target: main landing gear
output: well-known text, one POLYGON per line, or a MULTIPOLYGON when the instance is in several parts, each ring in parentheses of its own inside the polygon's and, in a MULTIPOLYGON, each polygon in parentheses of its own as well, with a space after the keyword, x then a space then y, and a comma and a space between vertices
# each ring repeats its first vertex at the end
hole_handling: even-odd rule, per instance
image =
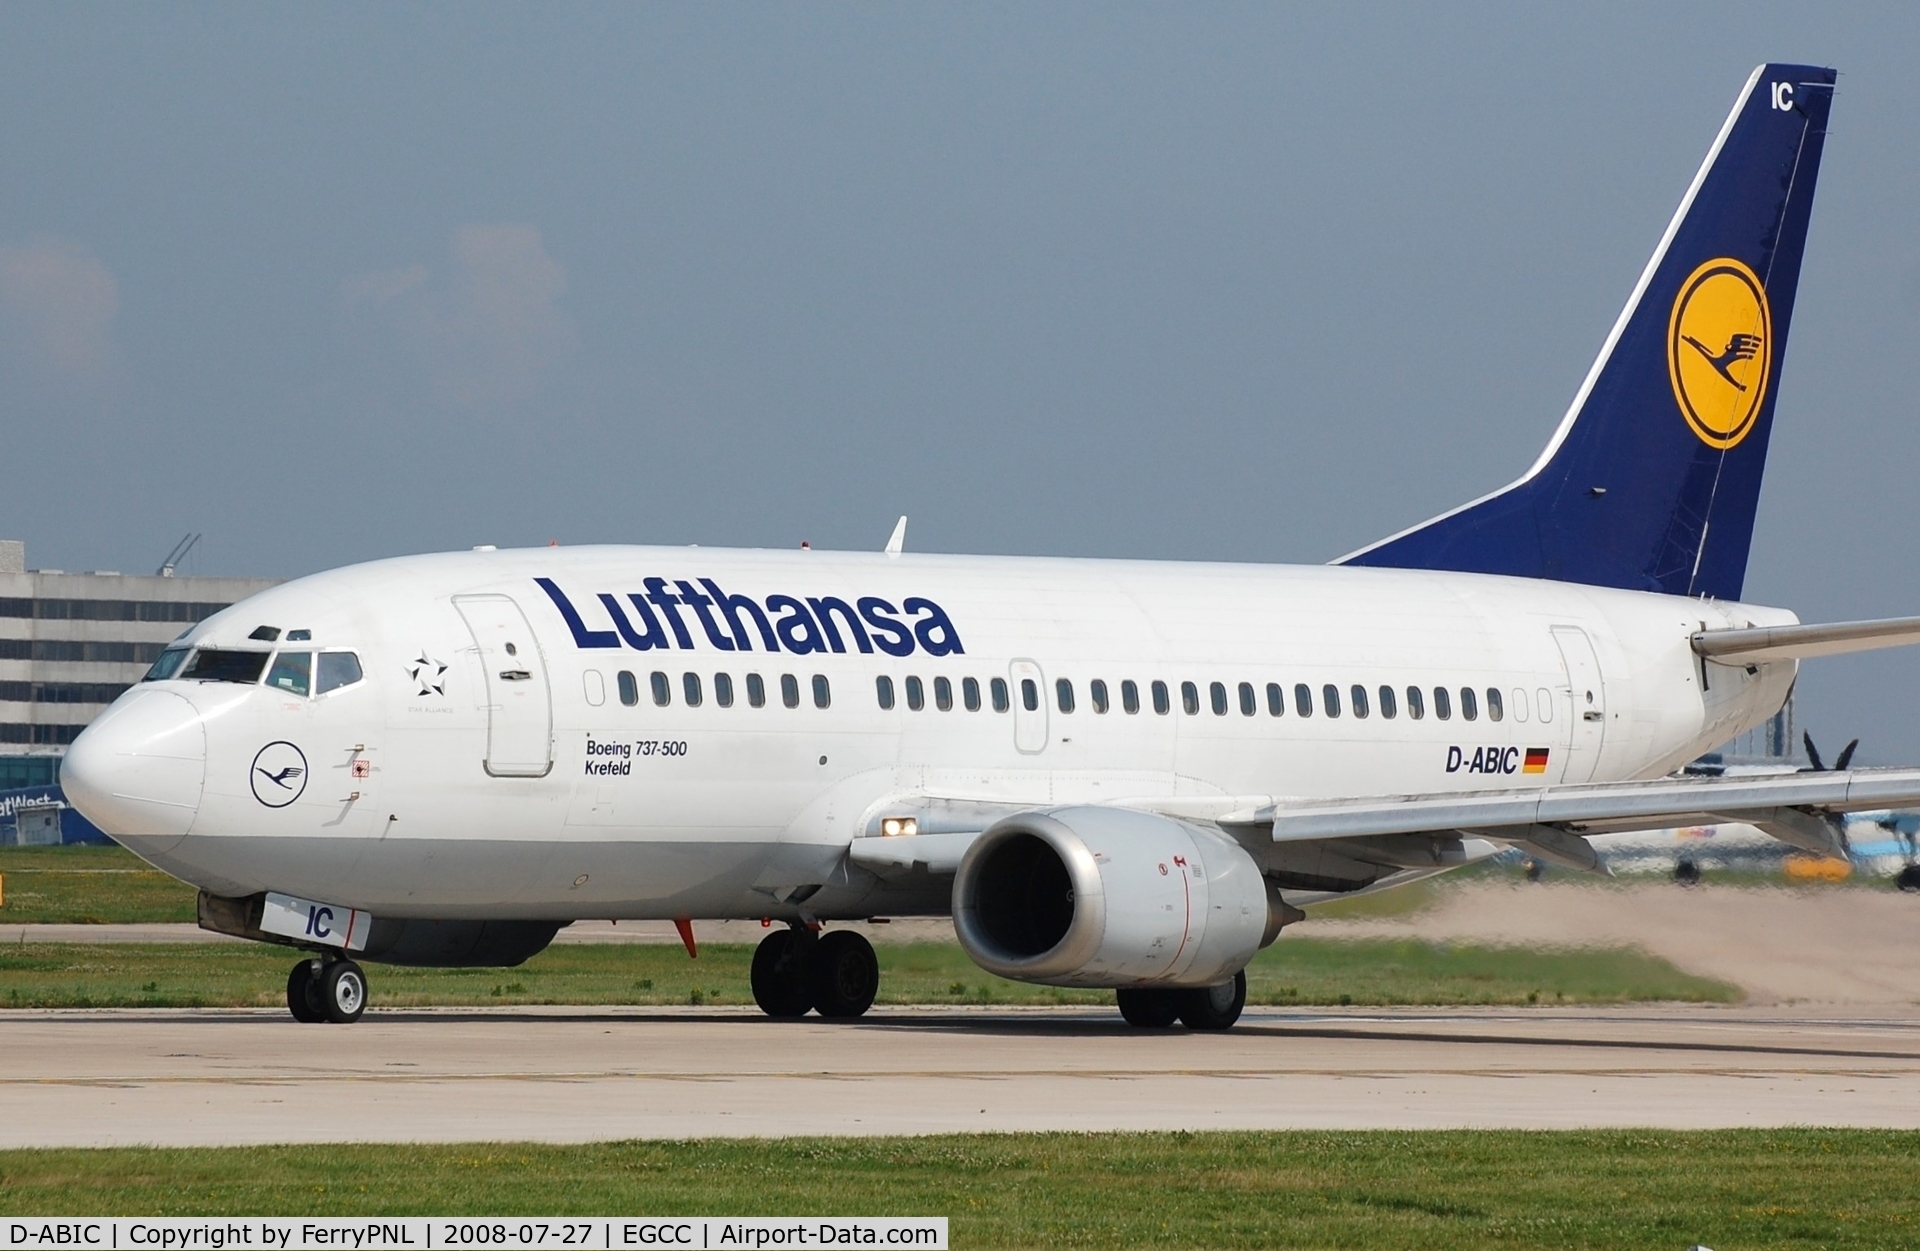
POLYGON ((367 985, 364 971, 352 959, 315 957, 297 963, 289 974, 287 986, 287 1005, 294 1019, 302 1023, 327 1023, 348 1024, 358 1021, 364 1012, 367 999, 367 985))
POLYGON ((1141 1028, 1167 1028, 1177 1020, 1193 1031, 1223 1031, 1235 1024, 1242 1013, 1246 998, 1246 977, 1242 970, 1231 980, 1211 987, 1184 989, 1129 988, 1117 990, 1118 1007, 1128 1024, 1141 1028))
POLYGON ((768 934, 756 950, 749 975, 755 1001, 767 1015, 779 1018, 798 1018, 815 1009, 822 1017, 850 1019, 860 1017, 871 1006, 879 986, 878 960, 870 943, 856 931, 840 930, 819 934, 800 926, 768 934))

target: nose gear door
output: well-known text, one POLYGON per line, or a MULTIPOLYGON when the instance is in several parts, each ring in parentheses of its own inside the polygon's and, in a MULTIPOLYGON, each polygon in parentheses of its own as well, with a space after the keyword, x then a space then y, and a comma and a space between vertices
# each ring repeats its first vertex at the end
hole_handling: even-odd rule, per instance
POLYGON ((457 596, 453 602, 472 633, 486 682, 488 721, 486 771, 494 777, 542 777, 552 769, 551 705, 547 670, 532 631, 516 601, 505 595, 457 596))

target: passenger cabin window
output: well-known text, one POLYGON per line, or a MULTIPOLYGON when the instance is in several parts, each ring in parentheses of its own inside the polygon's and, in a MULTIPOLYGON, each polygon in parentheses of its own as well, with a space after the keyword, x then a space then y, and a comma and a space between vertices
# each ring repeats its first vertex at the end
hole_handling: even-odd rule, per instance
POLYGON ((1285 709, 1285 696, 1283 687, 1278 683, 1271 682, 1266 685, 1266 693, 1268 712, 1271 717, 1280 717, 1284 715, 1285 709))
POLYGON ((1386 719, 1393 719, 1397 717, 1397 707, 1396 694, 1393 687, 1383 684, 1378 689, 1380 715, 1386 719))
POLYGON ((606 693, 604 677, 598 670, 586 669, 583 673, 583 693, 588 706, 598 707, 604 704, 606 693))
POLYGON ((713 675, 714 696, 716 704, 721 707, 731 707, 734 702, 734 691, 733 682, 730 674, 720 672, 713 675))
POLYGON ((924 709, 925 703, 925 695, 923 681, 917 676, 909 676, 904 681, 907 707, 912 711, 920 711, 924 709))
POLYGON ((811 686, 814 706, 819 709, 827 709, 830 705, 831 699, 830 684, 828 678, 824 675, 816 674, 812 678, 811 686))
POLYGON ((1538 688, 1536 692, 1536 709, 1538 720, 1542 723, 1551 723, 1553 716, 1554 702, 1552 692, 1547 688, 1538 688))
POLYGON ((1023 678, 1020 683, 1022 704, 1025 710, 1030 712, 1037 711, 1039 707, 1039 701, 1037 685, 1034 679, 1028 678, 1023 678))
POLYGON ((185 680, 224 682, 252 685, 259 682, 268 660, 268 652, 204 648, 196 651, 180 676, 185 680))
POLYGON ((781 691, 783 705, 789 709, 798 708, 800 701, 799 684, 794 674, 782 674, 780 680, 781 691))
POLYGON ((1056 695, 1059 711, 1064 714, 1071 714, 1075 707, 1075 697, 1073 685, 1070 679, 1061 678, 1056 680, 1056 695))
POLYGON ((1449 691, 1444 687, 1435 687, 1433 691, 1434 714, 1436 719, 1444 721, 1451 718, 1451 705, 1449 691))
POLYGON ((934 698, 936 708, 941 711, 950 711, 953 706, 952 686, 950 679, 944 676, 934 678, 934 698))
POLYGON ((616 683, 620 702, 624 705, 630 707, 637 705, 639 698, 638 685, 634 674, 629 671, 621 671, 617 674, 616 683))
POLYGON ((282 652, 276 656, 267 676, 266 685, 275 690, 304 697, 309 694, 313 654, 309 652, 282 652))
POLYGON ((1421 688, 1417 686, 1409 685, 1405 691, 1409 719, 1418 720, 1423 719, 1425 714, 1424 694, 1421 688))
POLYGON ((1137 715, 1140 709, 1139 693, 1137 684, 1132 680, 1123 680, 1121 687, 1122 709, 1127 715, 1137 715))
POLYGON ((1159 715, 1167 715, 1170 711, 1170 701, 1168 688, 1164 681, 1156 680, 1151 684, 1151 692, 1154 711, 1159 715))
POLYGON ((1528 721, 1530 710, 1528 693, 1522 688, 1513 688, 1511 695, 1511 708, 1515 722, 1524 723, 1528 721))
POLYGON ((1197 685, 1190 681, 1183 681, 1181 685, 1182 708, 1185 714, 1190 716, 1197 715, 1199 711, 1199 697, 1197 685))
POLYGON ((1340 695, 1337 685, 1329 683, 1323 686, 1322 695, 1322 706, 1324 715, 1330 718, 1338 718, 1341 714, 1340 695))
POLYGON ((1488 720, 1496 722, 1501 721, 1504 715, 1502 692, 1498 688, 1490 687, 1485 691, 1488 720))
POLYGON ((1460 707, 1462 719, 1468 721, 1475 721, 1478 716, 1477 698, 1473 688, 1463 686, 1460 690, 1460 707))
POLYGON ((652 697, 656 706, 666 706, 670 704, 671 696, 670 682, 666 674, 660 671, 653 671, 650 676, 650 684, 652 697))
POLYGON ((749 673, 746 677, 746 686, 749 705, 756 708, 763 707, 766 702, 765 684, 761 676, 757 673, 749 673))
POLYGON ((964 706, 968 712, 978 712, 982 707, 980 687, 977 679, 970 677, 962 679, 962 695, 964 706))
POLYGON ((892 710, 895 705, 895 693, 893 680, 890 676, 882 675, 876 678, 876 689, 878 704, 882 710, 892 710))
POLYGON ((990 691, 992 707, 996 713, 1005 713, 1009 711, 1011 706, 1008 684, 1004 678, 994 677, 990 683, 990 691))
POLYGON ((141 680, 146 681, 158 681, 170 679, 178 673, 189 653, 189 649, 184 647, 167 647, 159 656, 141 680))
POLYGON ((1107 683, 1101 679, 1095 679, 1090 681, 1089 687, 1091 704, 1096 714, 1106 714, 1109 710, 1109 699, 1107 683))
MULTIPOLYGON (((317 659, 315 687, 315 695, 321 695, 360 682, 364 676, 361 664, 355 652, 321 652, 317 659)), ((604 686, 600 697, 604 698, 604 686)))
POLYGON ((1352 714, 1355 718, 1365 718, 1370 714, 1367 688, 1360 684, 1353 684, 1349 691, 1352 714))
POLYGON ((1254 688, 1251 683, 1241 682, 1238 687, 1239 704, 1242 715, 1250 717, 1255 715, 1257 710, 1257 701, 1254 688))
POLYGON ((1222 716, 1226 715, 1228 711, 1228 699, 1226 687, 1223 683, 1216 681, 1209 684, 1209 697, 1211 709, 1215 715, 1222 716))
POLYGON ((695 672, 685 672, 683 676, 683 685, 684 699, 687 706, 692 707, 699 707, 703 701, 702 678, 695 672))
POLYGON ((1309 685, 1304 683, 1297 683, 1294 688, 1296 712, 1298 716, 1305 718, 1313 716, 1313 707, 1311 690, 1309 685))

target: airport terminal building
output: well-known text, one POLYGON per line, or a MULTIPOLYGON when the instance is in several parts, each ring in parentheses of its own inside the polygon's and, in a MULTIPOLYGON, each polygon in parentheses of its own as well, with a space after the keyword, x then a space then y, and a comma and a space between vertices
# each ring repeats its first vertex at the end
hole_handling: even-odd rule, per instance
POLYGON ((164 645, 207 616, 277 583, 277 579, 182 576, 132 576, 109 572, 28 571, 23 542, 0 539, 0 792, 54 786, 64 749, 95 716, 142 676, 164 645))

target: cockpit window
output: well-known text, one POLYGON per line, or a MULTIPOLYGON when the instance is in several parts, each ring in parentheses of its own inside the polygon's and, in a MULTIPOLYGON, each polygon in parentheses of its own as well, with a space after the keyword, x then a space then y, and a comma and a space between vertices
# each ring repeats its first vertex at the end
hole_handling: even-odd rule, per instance
POLYGON ((303 652, 282 652, 277 655, 266 679, 266 685, 274 690, 305 697, 309 692, 313 653, 303 652))
POLYGON ((185 680, 228 682, 252 685, 259 681, 268 659, 268 652, 202 648, 194 652, 191 660, 179 677, 185 680))
POLYGON ((319 655, 315 694, 321 694, 360 682, 364 676, 357 654, 351 652, 324 652, 319 655))
POLYGON ((141 681, 159 681, 173 678, 179 671, 188 654, 190 649, 185 647, 168 647, 162 652, 141 681))

